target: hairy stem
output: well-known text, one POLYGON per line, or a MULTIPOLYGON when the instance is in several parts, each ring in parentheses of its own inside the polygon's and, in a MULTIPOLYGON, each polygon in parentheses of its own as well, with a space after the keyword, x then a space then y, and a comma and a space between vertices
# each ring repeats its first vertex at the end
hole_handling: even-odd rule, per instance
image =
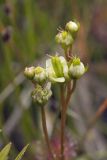
POLYGON ((45 138, 48 148, 50 154, 53 160, 55 160, 54 156, 53 155, 50 143, 48 136, 47 128, 46 123, 46 118, 45 113, 44 106, 41 106, 41 110, 42 120, 43 131, 45 136, 45 138))

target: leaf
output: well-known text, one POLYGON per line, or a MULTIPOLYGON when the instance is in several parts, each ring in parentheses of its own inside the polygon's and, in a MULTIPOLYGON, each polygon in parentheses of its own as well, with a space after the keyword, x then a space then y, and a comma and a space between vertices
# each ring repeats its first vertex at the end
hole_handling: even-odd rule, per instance
POLYGON ((0 155, 0 160, 7 160, 9 152, 11 147, 11 143, 8 144, 1 150, 0 155))
MULTIPOLYGON (((21 159, 23 156, 29 145, 30 144, 27 144, 18 155, 15 159, 16 160, 21 160, 21 159)), ((0 160, 1 160, 1 159, 0 158, 0 160)))

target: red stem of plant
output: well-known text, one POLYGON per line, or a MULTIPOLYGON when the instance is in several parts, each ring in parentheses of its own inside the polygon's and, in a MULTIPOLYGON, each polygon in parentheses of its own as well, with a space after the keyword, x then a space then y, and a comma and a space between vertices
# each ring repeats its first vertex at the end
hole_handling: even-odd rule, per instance
POLYGON ((61 160, 62 160, 66 159, 64 157, 64 140, 65 134, 64 136, 65 123, 66 119, 65 108, 65 103, 64 90, 64 86, 61 86, 61 91, 60 89, 61 97, 61 160))
POLYGON ((68 84, 67 92, 66 103, 66 108, 68 106, 71 96, 74 91, 76 87, 76 80, 73 80, 73 87, 71 89, 71 84, 68 84))
POLYGON ((69 103, 70 99, 70 98, 72 94, 75 89, 76 85, 76 80, 74 80, 73 82, 73 86, 71 89, 71 83, 68 83, 67 90, 67 94, 66 98, 64 97, 65 93, 64 86, 61 86, 61 91, 60 89, 61 97, 61 160, 65 160, 64 153, 64 147, 65 135, 64 131, 65 133, 64 129, 65 130, 66 116, 67 107, 69 103))
POLYGON ((42 120, 42 124, 45 137, 46 142, 48 147, 49 153, 50 153, 53 160, 55 160, 55 159, 52 152, 50 142, 48 136, 47 128, 46 123, 46 118, 45 113, 44 106, 41 106, 41 110, 42 120))

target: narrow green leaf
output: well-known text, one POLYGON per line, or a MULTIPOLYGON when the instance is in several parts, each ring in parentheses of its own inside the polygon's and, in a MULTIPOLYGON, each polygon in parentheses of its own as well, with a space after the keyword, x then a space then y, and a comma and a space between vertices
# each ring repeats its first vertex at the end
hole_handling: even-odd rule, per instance
POLYGON ((0 155, 0 160, 7 160, 9 152, 11 147, 11 143, 8 144, 1 150, 0 155))
POLYGON ((21 159, 23 156, 29 145, 30 144, 27 144, 18 155, 15 159, 16 160, 21 160, 21 159))

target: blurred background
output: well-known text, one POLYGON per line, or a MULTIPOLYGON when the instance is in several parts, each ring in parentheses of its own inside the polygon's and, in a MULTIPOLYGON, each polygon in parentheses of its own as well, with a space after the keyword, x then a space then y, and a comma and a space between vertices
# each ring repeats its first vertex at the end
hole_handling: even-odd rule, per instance
MULTIPOLYGON (((82 60, 89 66, 89 71, 78 81, 76 90, 73 96, 68 110, 66 132, 67 140, 66 145, 67 147, 66 160, 70 160, 76 155, 76 160, 107 160, 107 111, 101 111, 101 115, 93 126, 93 128, 88 136, 80 147, 79 153, 78 151, 77 153, 78 143, 83 135, 87 132, 88 124, 101 105, 107 106, 107 27, 107 0, 28 0, 0 0, 0 130, 0 148, 11 141, 13 145, 10 155, 10 159, 14 159, 15 155, 29 142, 30 146, 26 153, 25 158, 27 160, 45 160, 49 159, 48 156, 47 149, 44 143, 42 130, 41 128, 40 111, 38 106, 33 103, 30 95, 33 88, 33 85, 24 77, 23 73, 25 66, 40 65, 45 66, 45 59, 47 58, 47 54, 51 55, 57 52, 62 53, 61 49, 55 42, 55 37, 58 27, 64 28, 66 23, 71 20, 75 20, 79 21, 81 26, 75 43, 73 47, 73 55, 79 55, 82 60)), ((60 116, 57 116, 59 111, 58 106, 59 97, 58 90, 58 86, 53 86, 53 95, 47 105, 46 110, 48 129, 51 139, 51 141, 54 147, 58 148, 59 144, 58 138, 59 134, 60 116)))

